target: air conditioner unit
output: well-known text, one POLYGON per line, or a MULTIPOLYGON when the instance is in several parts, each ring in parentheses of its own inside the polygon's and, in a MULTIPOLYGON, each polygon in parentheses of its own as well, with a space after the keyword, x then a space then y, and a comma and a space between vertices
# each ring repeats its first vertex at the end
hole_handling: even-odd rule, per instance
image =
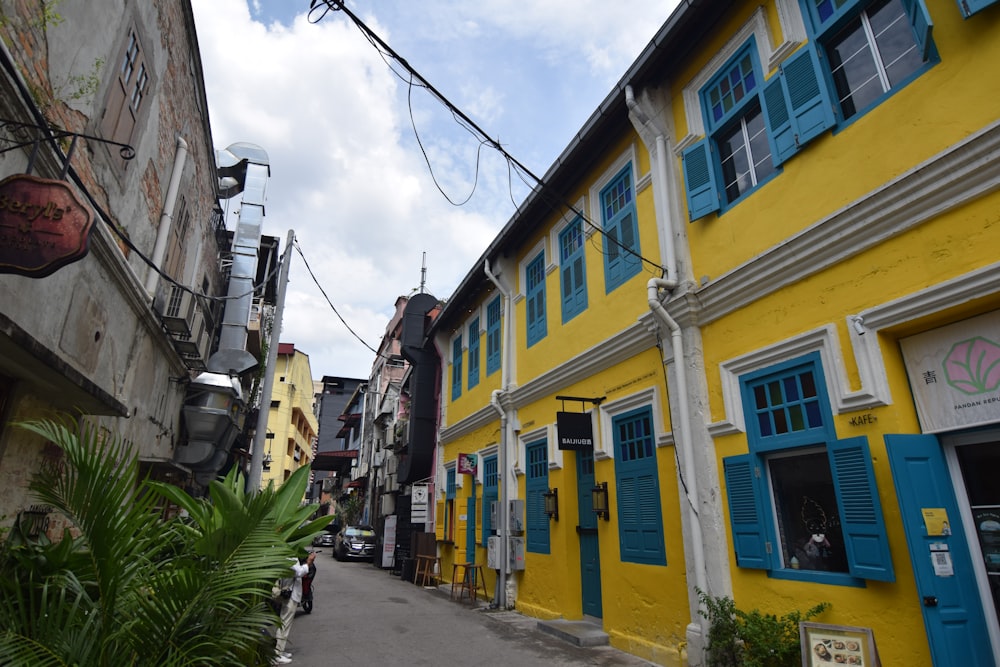
POLYGON ((172 333, 171 337, 173 345, 188 367, 194 369, 205 369, 210 350, 211 334, 205 324, 201 309, 197 308, 193 316, 191 324, 191 331, 186 333, 172 333))
POLYGON ((154 300, 154 308, 159 314, 164 327, 173 334, 184 335, 191 335, 196 311, 196 298, 194 294, 178 285, 170 283, 163 283, 154 300))

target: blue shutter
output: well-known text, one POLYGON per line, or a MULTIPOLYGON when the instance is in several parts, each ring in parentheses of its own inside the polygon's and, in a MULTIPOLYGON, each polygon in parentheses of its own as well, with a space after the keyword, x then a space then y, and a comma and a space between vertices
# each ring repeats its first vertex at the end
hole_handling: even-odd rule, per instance
POLYGON ((994 4, 999 0, 958 0, 959 8, 964 18, 966 18, 994 4))
POLYGON ((540 253, 537 257, 530 262, 525 269, 526 285, 525 305, 526 311, 527 345, 530 346, 539 341, 547 335, 545 292, 545 272, 544 253, 540 253))
POLYGON ((761 517, 761 509, 757 502, 753 472, 754 466, 750 454, 739 455, 723 459, 733 541, 738 567, 770 569, 770 560, 767 550, 767 542, 761 517))
POLYGON ((665 545, 658 477, 657 460, 653 438, 651 412, 649 408, 642 408, 613 418, 616 455, 615 467, 621 556, 622 561, 666 566, 665 545))
POLYGON ((487 307, 487 375, 491 374, 499 370, 501 359, 501 335, 500 331, 501 315, 501 306, 500 297, 496 297, 487 307))
POLYGON ((835 124, 831 100, 822 75, 819 68, 818 57, 814 47, 810 44, 800 50, 789 58, 781 67, 780 76, 784 83, 792 119, 792 123, 796 144, 800 147, 815 138, 835 124))
POLYGON ((703 139, 683 151, 682 158, 689 217, 692 222, 720 209, 720 197, 711 156, 711 147, 708 139, 703 139))
POLYGON ((468 388, 471 389, 479 384, 480 356, 480 319, 476 317, 469 326, 468 333, 469 338, 468 349, 468 388))
POLYGON ((855 577, 891 582, 895 579, 883 517, 866 438, 862 436, 833 442, 828 447, 831 469, 837 494, 850 573, 855 577))
POLYGON ((929 60, 931 53, 933 23, 923 0, 902 0, 903 7, 909 18, 914 37, 921 52, 923 61, 929 60))
POLYGON ((763 99, 768 133, 771 145, 772 161, 776 168, 791 156, 798 151, 787 100, 781 76, 773 76, 767 83, 763 90, 763 99))
MULTIPOLYGON (((476 531, 476 497, 473 495, 467 499, 466 554, 466 562, 475 563, 476 531)), ((473 494, 475 493, 475 486, 473 486, 473 494)))

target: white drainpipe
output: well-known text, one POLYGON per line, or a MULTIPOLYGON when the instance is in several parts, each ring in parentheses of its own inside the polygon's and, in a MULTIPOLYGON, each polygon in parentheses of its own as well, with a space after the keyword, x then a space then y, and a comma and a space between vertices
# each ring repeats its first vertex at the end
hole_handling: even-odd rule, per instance
MULTIPOLYGON (((658 213, 662 213, 663 251, 667 277, 650 279, 647 284, 647 297, 651 312, 670 332, 677 387, 677 391, 672 393, 671 404, 677 403, 678 423, 673 426, 674 441, 682 463, 691 536, 690 544, 696 585, 701 591, 708 592, 706 564, 702 529, 698 508, 698 479, 690 430, 690 412, 686 366, 681 328, 665 309, 660 298, 660 290, 670 292, 677 287, 678 279, 676 252, 674 241, 675 216, 671 215, 671 203, 675 195, 670 186, 667 143, 664 134, 658 134, 655 139, 656 153, 654 181, 662 206, 655 207, 658 213)), ((649 119, 637 103, 631 86, 626 86, 625 94, 627 106, 635 117, 644 125, 649 119)), ((702 618, 697 615, 688 626, 689 631, 694 630, 703 637, 702 618)))
POLYGON ((507 599, 507 568, 509 556, 509 503, 510 499, 508 443, 513 442, 512 433, 508 433, 513 420, 507 409, 503 407, 500 399, 506 397, 510 385, 511 351, 512 303, 511 296, 491 270, 489 261, 487 258, 484 262, 484 273, 500 292, 504 309, 503 319, 504 333, 502 337, 501 364, 501 388, 492 392, 490 404, 500 416, 500 435, 498 467, 500 480, 498 514, 500 545, 499 553, 500 565, 496 600, 497 608, 504 610, 508 608, 507 599))
POLYGON ((146 290, 150 297, 154 297, 159 275, 156 269, 161 267, 165 254, 180 182, 187 153, 187 142, 178 134, 176 138, 176 152, 166 195, 151 259, 152 265, 148 269, 145 285, 146 290))

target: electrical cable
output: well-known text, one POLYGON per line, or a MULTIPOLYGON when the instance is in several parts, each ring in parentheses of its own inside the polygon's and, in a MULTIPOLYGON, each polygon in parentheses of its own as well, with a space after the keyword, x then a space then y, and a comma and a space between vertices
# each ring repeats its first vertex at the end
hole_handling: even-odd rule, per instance
POLYGON ((350 326, 339 312, 318 280, 307 260, 296 238, 293 242, 294 247, 302 259, 309 274, 327 302, 330 307, 351 334, 368 349, 378 357, 389 359, 389 357, 380 353, 372 347, 357 334, 350 326))
MULTIPOLYGON (((546 196, 549 185, 504 149, 500 143, 492 138, 463 112, 425 79, 401 56, 397 53, 352 12, 348 9, 342 0, 311 0, 308 20, 312 23, 318 23, 331 12, 342 11, 356 26, 377 50, 383 58, 387 55, 409 72, 409 79, 402 77, 390 64, 389 69, 398 77, 410 86, 417 85, 424 88, 451 112, 456 121, 480 138, 481 146, 485 143, 502 155, 515 172, 522 174, 522 179, 553 211, 566 208, 579 217, 596 232, 600 234, 617 246, 624 252, 634 256, 643 263, 650 265, 659 271, 659 275, 666 275, 666 268, 640 254, 609 234, 573 205, 563 200, 558 202, 546 196), (530 177, 535 184, 533 187, 524 180, 524 176, 530 177), (318 17, 314 18, 314 13, 318 13, 318 17)), ((477 180, 478 178, 478 151, 477 153, 477 180)), ((449 202, 455 203, 445 195, 449 202)), ((411 123, 413 121, 411 108, 411 123)), ((440 191, 440 186, 434 181, 440 191)), ((427 161, 426 151, 424 156, 427 161)))

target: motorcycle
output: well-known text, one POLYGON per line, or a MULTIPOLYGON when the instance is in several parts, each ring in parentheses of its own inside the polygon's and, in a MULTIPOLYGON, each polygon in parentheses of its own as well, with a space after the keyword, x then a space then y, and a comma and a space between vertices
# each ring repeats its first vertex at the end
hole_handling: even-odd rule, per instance
POLYGON ((302 598, 299 604, 304 614, 311 614, 313 607, 313 581, 317 572, 317 568, 314 563, 310 563, 308 573, 302 577, 302 598))

